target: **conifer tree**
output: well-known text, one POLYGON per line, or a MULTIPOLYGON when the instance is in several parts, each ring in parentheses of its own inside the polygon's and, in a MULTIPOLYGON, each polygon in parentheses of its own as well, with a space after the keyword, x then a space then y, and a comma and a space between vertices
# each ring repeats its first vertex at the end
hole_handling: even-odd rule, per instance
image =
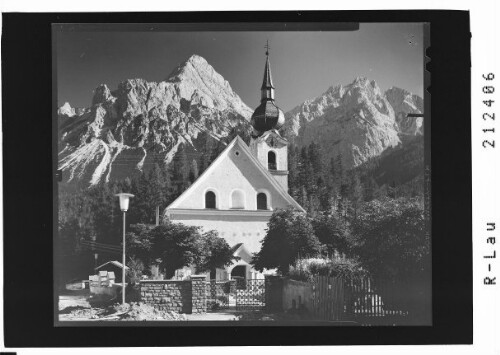
POLYGON ((319 210, 324 211, 328 211, 331 209, 332 205, 332 187, 327 185, 325 185, 320 189, 319 194, 319 210))
POLYGON ((378 189, 378 186, 375 180, 371 175, 370 177, 368 177, 364 185, 364 199, 367 203, 375 198, 375 194, 378 189))
POLYGON ((298 199, 299 203, 303 208, 307 210, 309 202, 308 199, 308 194, 306 189, 304 185, 302 185, 299 191, 298 195, 298 199))
POLYGON ((192 184, 196 179, 197 179, 199 175, 198 170, 198 165, 196 160, 194 158, 191 163, 189 174, 189 179, 192 184))
POLYGON ((389 185, 387 191, 387 196, 390 198, 397 198, 397 186, 395 181, 392 181, 389 185))
POLYGON ((288 154, 288 172, 289 170, 288 181, 290 190, 294 189, 297 187, 298 165, 297 158, 298 160, 298 147, 295 145, 289 145, 288 154))
POLYGON ((364 197, 363 187, 359 178, 358 174, 355 172, 353 175, 351 187, 351 201, 353 209, 354 215, 354 219, 357 219, 357 213, 360 206, 362 202, 364 197))
POLYGON ((337 179, 337 172, 336 159, 333 157, 331 157, 329 164, 329 170, 328 168, 329 176, 329 182, 331 186, 337 186, 338 188, 337 179))
POLYGON ((164 177, 159 165, 156 163, 150 171, 148 175, 148 182, 149 186, 148 190, 149 198, 149 205, 152 215, 150 219, 152 221, 154 221, 155 212, 157 205, 161 208, 167 206, 163 206, 165 198, 165 182, 164 177))
POLYGON ((180 144, 177 153, 174 158, 172 166, 173 181, 177 189, 176 194, 179 195, 189 186, 189 179, 188 181, 189 173, 189 165, 187 155, 184 144, 180 144))
POLYGON ((321 152, 319 144, 318 144, 313 141, 314 142, 311 142, 308 148, 308 158, 312 166, 315 175, 318 176, 322 175, 323 167, 321 152))

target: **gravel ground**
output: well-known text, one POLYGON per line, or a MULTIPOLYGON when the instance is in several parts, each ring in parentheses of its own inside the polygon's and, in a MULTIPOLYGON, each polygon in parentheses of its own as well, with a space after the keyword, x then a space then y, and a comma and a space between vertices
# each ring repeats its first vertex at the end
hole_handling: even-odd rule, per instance
POLYGON ((124 305, 109 297, 95 296, 91 296, 88 289, 81 289, 81 287, 67 287, 66 290, 62 291, 59 297, 59 321, 93 321, 97 320, 108 321, 115 321, 119 320, 128 321, 139 321, 156 320, 179 321, 186 320, 186 316, 175 312, 170 312, 158 310, 151 305, 138 302, 131 302, 124 305))
POLYGON ((185 315, 173 312, 161 311, 148 304, 132 302, 124 305, 118 304, 102 307, 96 307, 70 306, 60 310, 59 315, 59 321, 82 321, 91 320, 114 321, 146 321, 157 320, 180 321, 187 319, 185 315))

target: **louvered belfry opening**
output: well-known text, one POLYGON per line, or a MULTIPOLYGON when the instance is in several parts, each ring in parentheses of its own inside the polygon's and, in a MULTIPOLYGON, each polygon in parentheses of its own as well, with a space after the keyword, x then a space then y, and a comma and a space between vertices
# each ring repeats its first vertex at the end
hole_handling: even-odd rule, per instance
POLYGON ((271 170, 275 170, 277 169, 276 158, 276 153, 272 151, 269 151, 268 154, 268 169, 271 170))

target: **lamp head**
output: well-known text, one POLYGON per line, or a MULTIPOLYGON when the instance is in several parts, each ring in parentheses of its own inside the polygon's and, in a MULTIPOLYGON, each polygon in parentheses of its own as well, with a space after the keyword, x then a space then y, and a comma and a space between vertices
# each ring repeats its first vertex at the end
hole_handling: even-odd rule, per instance
POLYGON ((132 197, 134 197, 134 195, 129 193, 120 193, 115 195, 119 197, 119 199, 120 207, 121 211, 125 212, 128 210, 129 204, 129 199, 132 197))

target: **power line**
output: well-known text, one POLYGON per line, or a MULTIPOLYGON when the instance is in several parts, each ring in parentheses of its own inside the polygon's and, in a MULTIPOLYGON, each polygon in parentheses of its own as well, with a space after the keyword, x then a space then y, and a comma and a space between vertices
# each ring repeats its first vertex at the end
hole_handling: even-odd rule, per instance
POLYGON ((96 247, 91 247, 87 245, 83 245, 84 248, 95 252, 112 253, 120 254, 123 252, 120 250, 115 250, 107 249, 96 247))
POLYGON ((91 241, 86 241, 84 240, 79 243, 83 245, 83 246, 87 246, 93 248, 97 248, 105 250, 112 251, 120 252, 123 249, 119 246, 112 245, 106 244, 98 243, 91 241))

